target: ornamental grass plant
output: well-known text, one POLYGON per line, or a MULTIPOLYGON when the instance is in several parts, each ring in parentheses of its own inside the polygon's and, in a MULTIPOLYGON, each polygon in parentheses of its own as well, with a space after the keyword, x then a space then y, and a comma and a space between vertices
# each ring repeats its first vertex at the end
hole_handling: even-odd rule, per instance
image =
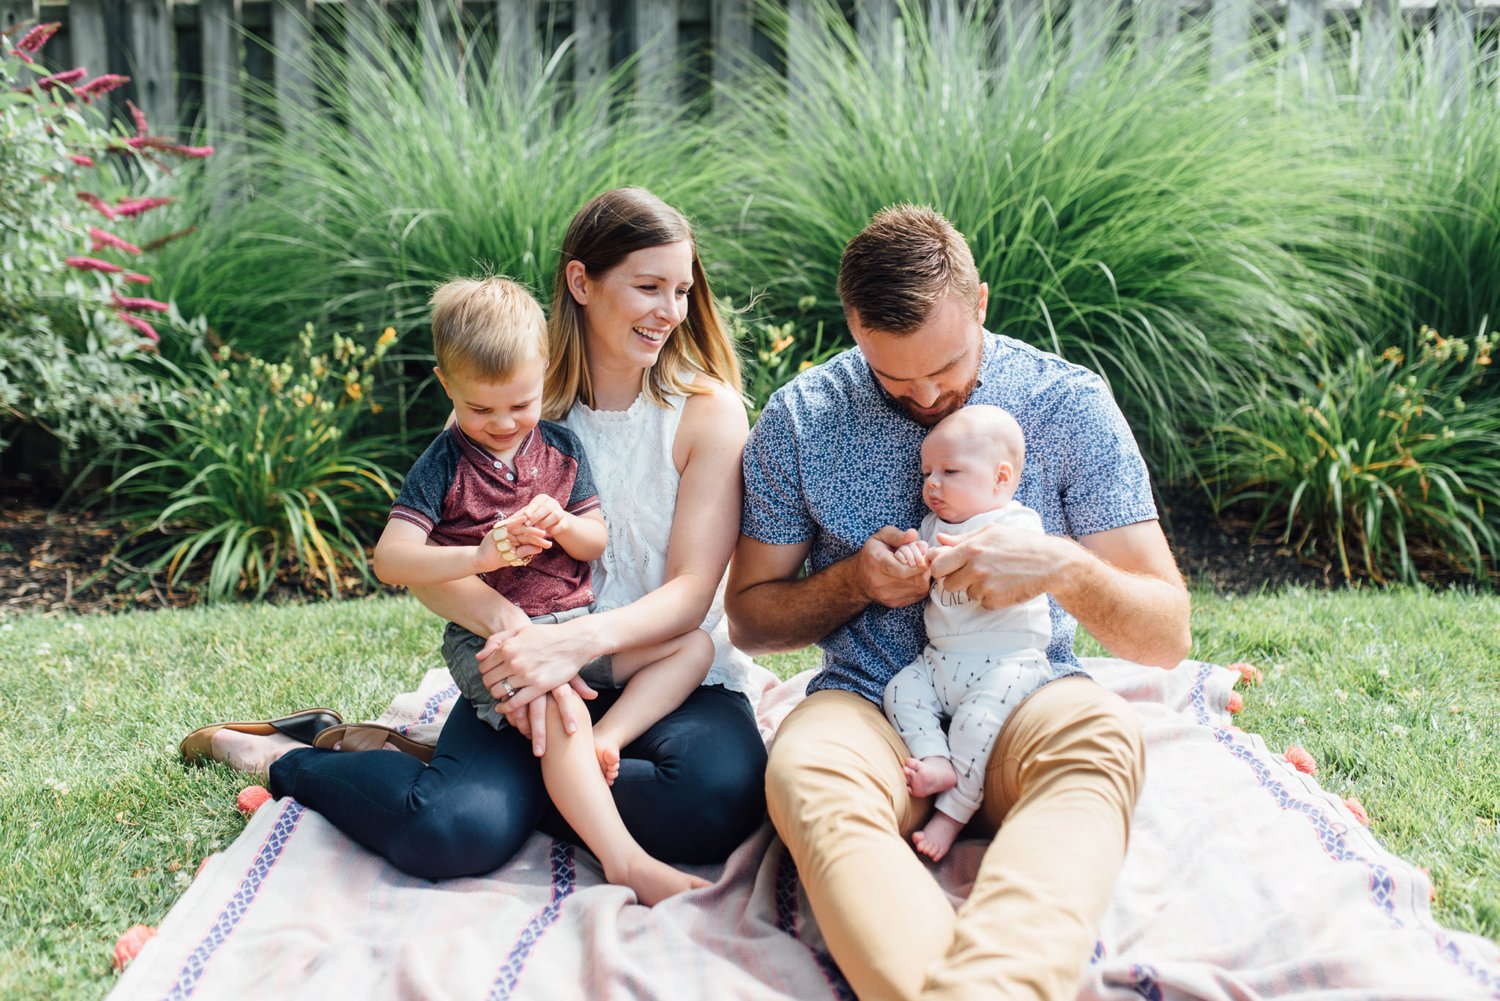
POLYGON ((877 209, 901 200, 933 204, 967 236, 990 292, 988 325, 1104 373, 1164 483, 1192 477, 1194 436, 1240 404, 1269 368, 1279 368, 1308 329, 1348 338, 1376 277, 1365 264, 1383 176, 1358 148, 1351 120, 1312 114, 1282 100, 1274 75, 1257 66, 1216 85, 1200 62, 1209 41, 1193 30, 1150 54, 1124 42, 1094 55, 1074 51, 1044 22, 1010 26, 983 2, 951 31, 935 30, 917 7, 903 5, 886 49, 869 48, 834 3, 817 2, 813 19, 782 28, 795 74, 790 85, 766 68, 757 85, 728 93, 748 134, 742 152, 754 164, 755 192, 747 197, 732 273, 767 290, 767 308, 779 313, 804 296, 816 297, 815 318, 842 323, 834 291, 841 247, 877 209))
POLYGON ((689 212, 721 196, 734 161, 700 155, 699 132, 683 110, 627 98, 631 64, 591 84, 573 84, 566 44, 547 61, 517 69, 529 81, 523 89, 512 86, 513 73, 497 70, 491 32, 457 28, 463 60, 431 59, 422 43, 383 13, 372 28, 350 23, 345 47, 319 41, 305 65, 317 97, 302 108, 280 107, 284 128, 268 129, 265 115, 248 119, 250 137, 234 166, 212 173, 183 214, 198 230, 164 256, 163 281, 186 311, 204 313, 223 337, 248 352, 274 357, 285 334, 307 321, 339 329, 392 322, 403 332, 426 325, 426 300, 437 282, 486 268, 514 277, 546 302, 565 225, 580 206, 604 189, 626 184, 644 185, 689 212))

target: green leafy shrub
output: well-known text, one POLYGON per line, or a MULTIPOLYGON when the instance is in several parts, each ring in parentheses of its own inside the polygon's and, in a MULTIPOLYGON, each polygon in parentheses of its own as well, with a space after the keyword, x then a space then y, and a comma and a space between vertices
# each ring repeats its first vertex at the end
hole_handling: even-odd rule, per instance
POLYGON ((397 337, 390 327, 369 348, 339 334, 322 350, 309 324, 285 360, 273 363, 251 356, 202 358, 183 368, 181 402, 139 442, 120 446, 116 461, 135 464, 107 488, 134 529, 125 542, 131 561, 146 561, 152 571, 165 573, 169 584, 201 583, 211 600, 246 592, 259 598, 278 580, 337 596, 348 573, 370 580, 365 551, 388 511, 399 476, 383 463, 391 444, 385 438, 359 434, 360 420, 372 410, 375 368, 397 337))
POLYGON ((16 45, 0 44, 0 230, 6 234, 0 249, 0 451, 27 426, 41 429, 61 443, 64 465, 79 451, 113 443, 142 429, 163 392, 150 358, 160 334, 146 316, 158 314, 179 331, 186 327, 169 304, 140 293, 151 280, 134 262, 155 234, 140 234, 142 216, 170 199, 136 194, 143 179, 162 175, 162 156, 203 158, 213 150, 186 146, 155 135, 137 110, 134 133, 114 132, 90 101, 126 80, 110 74, 85 81, 83 68, 50 75, 34 60, 57 24, 33 28, 16 45))
MULTIPOLYGON (((796 322, 791 320, 778 324, 761 320, 746 322, 740 314, 726 307, 726 315, 731 319, 732 333, 741 348, 745 395, 748 401, 752 421, 757 418, 774 392, 800 372, 826 361, 847 347, 836 338, 825 338, 825 325, 818 321, 810 336, 799 335, 796 322)), ((814 303, 809 297, 798 304, 801 309, 810 309, 814 303)))
POLYGON ((1447 339, 1424 325, 1412 345, 1389 348, 1377 356, 1362 348, 1336 366, 1325 357, 1308 361, 1308 375, 1288 389, 1268 385, 1213 433, 1205 466, 1221 507, 1244 505, 1259 509, 1258 523, 1279 526, 1282 538, 1303 554, 1335 564, 1348 580, 1360 573, 1376 581, 1417 579, 1419 566, 1442 566, 1480 582, 1494 581, 1500 556, 1500 400, 1488 389, 1495 341, 1483 331, 1471 339, 1447 339))

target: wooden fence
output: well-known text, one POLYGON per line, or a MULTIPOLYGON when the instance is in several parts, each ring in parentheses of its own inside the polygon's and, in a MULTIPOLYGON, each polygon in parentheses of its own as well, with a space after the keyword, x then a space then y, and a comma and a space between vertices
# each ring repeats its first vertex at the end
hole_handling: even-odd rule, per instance
MULTIPOLYGON (((534 65, 534 57, 572 37, 572 71, 579 80, 597 77, 636 53, 639 84, 686 98, 706 79, 730 80, 742 56, 781 59, 755 24, 755 0, 69 0, 63 5, 27 0, 0 0, 0 29, 37 18, 64 25, 45 52, 49 65, 128 74, 134 82, 118 97, 135 99, 156 124, 201 122, 219 136, 239 117, 241 88, 248 79, 271 84, 282 101, 305 95, 305 55, 317 36, 336 37, 333 25, 342 18, 369 17, 382 7, 430 38, 436 52, 452 41, 441 26, 449 7, 458 6, 466 19, 497 33, 501 52, 513 54, 516 67, 534 65), (686 64, 703 71, 671 79, 686 64)), ((1470 78, 1471 37, 1486 39, 1484 51, 1493 54, 1500 0, 1075 0, 1070 4, 1050 0, 1068 43, 1081 51, 1097 51, 1118 13, 1128 13, 1133 31, 1146 42, 1165 40, 1188 22, 1208 20, 1212 67, 1221 74, 1234 71, 1252 34, 1274 36, 1287 52, 1316 68, 1328 32, 1359 39, 1362 76, 1372 80, 1408 40, 1425 36, 1444 73, 1457 83, 1470 78)), ((899 0, 845 0, 863 43, 876 47, 889 35, 899 0)), ((1021 19, 1041 10, 1046 0, 998 0, 1021 19)), ((927 0, 932 19, 951 18, 959 0, 927 0)), ((794 26, 807 14, 809 0, 783 0, 794 26)), ((798 69, 795 49, 784 59, 788 74, 795 78, 798 69)))

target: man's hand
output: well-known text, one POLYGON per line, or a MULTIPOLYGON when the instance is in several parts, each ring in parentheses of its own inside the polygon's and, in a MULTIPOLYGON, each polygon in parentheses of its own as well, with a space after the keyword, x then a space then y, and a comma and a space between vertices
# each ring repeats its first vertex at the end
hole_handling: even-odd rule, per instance
POLYGON ((992 525, 956 537, 941 533, 936 537, 942 547, 934 551, 930 570, 948 592, 967 592, 970 599, 991 610, 1019 604, 1055 589, 1055 581, 1066 578, 1071 560, 1077 555, 1077 546, 1069 540, 992 525))
POLYGON ((927 570, 925 557, 921 566, 906 565, 897 558, 897 551, 902 547, 920 542, 916 529, 901 530, 891 526, 884 526, 866 542, 857 556, 857 579, 861 592, 869 601, 891 608, 902 608, 924 599, 929 591, 931 578, 927 570))

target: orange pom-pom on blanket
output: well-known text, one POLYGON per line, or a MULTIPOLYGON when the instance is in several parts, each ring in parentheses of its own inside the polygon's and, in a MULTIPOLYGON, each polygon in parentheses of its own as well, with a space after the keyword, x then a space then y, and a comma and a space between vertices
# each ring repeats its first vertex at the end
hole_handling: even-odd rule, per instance
POLYGON ((196 880, 201 874, 203 870, 212 858, 216 857, 217 853, 212 853, 203 857, 194 873, 194 880, 196 880))
POLYGON ((1437 896, 1435 884, 1430 869, 1425 866, 1418 866, 1417 869, 1425 875, 1429 882, 1429 901, 1434 904, 1437 900, 1437 896))
POLYGON ((1317 765, 1315 760, 1309 752, 1300 746, 1293 745, 1286 748, 1283 757, 1299 771, 1309 775, 1317 775, 1317 765))
POLYGON ((1228 668, 1239 672, 1241 676, 1241 681, 1247 684, 1261 684, 1264 676, 1259 669, 1246 662, 1238 662, 1228 665, 1228 668))
POLYGON ((157 928, 148 925, 136 924, 127 929, 118 939, 114 947, 113 964, 117 971, 123 970, 135 957, 146 942, 157 935, 157 928))
POLYGON ((236 805, 238 810, 247 817, 254 813, 260 806, 271 799, 271 795, 265 787, 257 785, 247 787, 238 794, 236 805))
POLYGON ((1354 797, 1348 797, 1343 800, 1344 805, 1360 824, 1368 827, 1370 824, 1370 819, 1367 812, 1360 801, 1354 797))
POLYGON ((1238 714, 1244 709, 1244 700, 1240 693, 1236 691, 1230 691, 1226 706, 1227 711, 1232 714, 1238 714))

